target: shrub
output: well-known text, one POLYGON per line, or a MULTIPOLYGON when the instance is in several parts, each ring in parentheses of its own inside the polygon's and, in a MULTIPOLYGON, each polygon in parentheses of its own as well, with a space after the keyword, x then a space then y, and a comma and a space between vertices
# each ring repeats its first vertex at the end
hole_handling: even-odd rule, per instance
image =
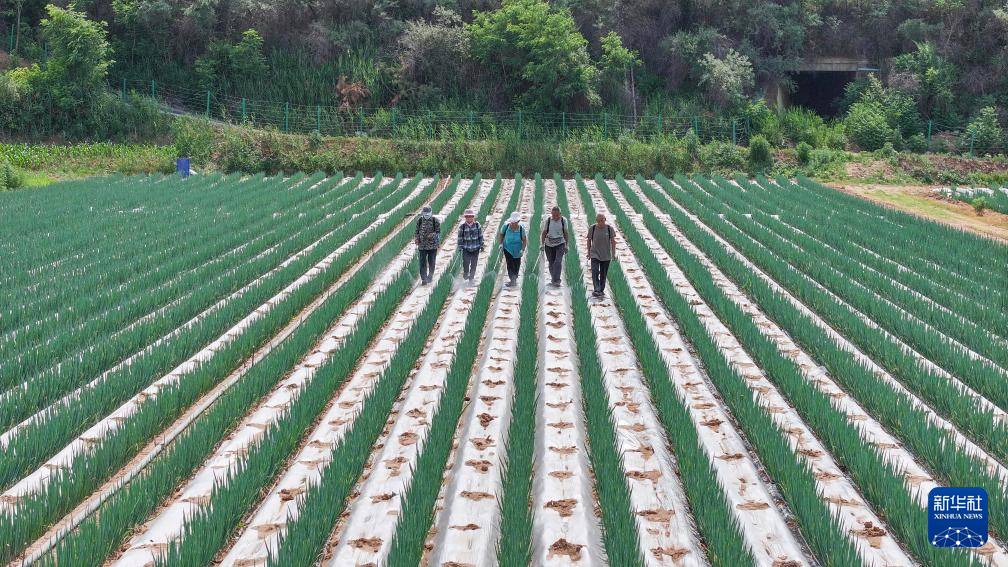
POLYGON ((692 128, 683 136, 683 143, 688 156, 694 161, 698 160, 700 156, 701 143, 699 137, 692 128))
POLYGON ((878 157, 886 159, 891 158, 895 156, 897 152, 892 142, 886 142, 880 149, 875 152, 878 157))
POLYGON ((746 157, 741 147, 727 142, 714 141, 700 147, 700 166, 703 171, 731 174, 742 172, 746 165, 746 157))
POLYGON ((978 216, 982 216, 988 207, 988 203, 986 197, 980 196, 971 200, 970 204, 971 204, 974 210, 978 216))
POLYGON ((994 107, 984 107, 967 127, 963 141, 967 149, 972 141, 972 152, 983 154, 991 154, 1003 150, 1003 133, 999 125, 994 107))
POLYGON ((172 131, 176 153, 176 157, 191 157, 192 165, 199 166, 206 166, 212 160, 214 141, 214 132, 208 121, 203 119, 189 118, 179 118, 172 125, 172 131))
POLYGON ((244 128, 224 128, 219 147, 219 153, 216 158, 217 165, 227 173, 240 172, 251 173, 263 170, 263 156, 251 130, 244 128))
POLYGON ((802 165, 808 165, 810 158, 810 154, 813 148, 809 143, 805 142, 800 142, 797 146, 795 150, 795 154, 798 161, 802 165))
POLYGON ((797 144, 804 142, 814 147, 820 146, 820 130, 825 128, 825 124, 822 118, 812 110, 800 107, 793 107, 785 110, 781 115, 781 124, 784 134, 792 143, 797 144))
POLYGON ((873 151, 880 149, 894 138, 895 131, 886 120, 885 110, 878 103, 868 102, 859 102, 852 105, 844 121, 846 130, 851 140, 862 150, 873 151))
POLYGON ((911 136, 906 140, 905 149, 917 153, 923 153, 928 150, 926 137, 922 134, 918 133, 911 136))
POLYGON ((763 173, 769 170, 773 167, 774 160, 773 153, 770 143, 762 135, 755 135, 750 139, 749 146, 749 153, 748 160, 751 173, 763 173))
POLYGON ((23 186, 24 182, 23 176, 19 172, 9 161, 4 160, 0 165, 0 191, 7 191, 17 189, 23 186))

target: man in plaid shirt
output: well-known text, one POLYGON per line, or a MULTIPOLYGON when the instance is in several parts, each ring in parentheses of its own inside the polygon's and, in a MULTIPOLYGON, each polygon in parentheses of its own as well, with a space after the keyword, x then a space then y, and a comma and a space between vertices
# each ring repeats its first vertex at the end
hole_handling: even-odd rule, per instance
POLYGON ((473 209, 466 209, 464 212, 464 222, 460 225, 458 233, 458 249, 462 251, 463 267, 463 277, 467 282, 472 283, 474 278, 477 260, 479 253, 484 249, 484 243, 482 229, 480 223, 475 221, 475 213, 473 209))

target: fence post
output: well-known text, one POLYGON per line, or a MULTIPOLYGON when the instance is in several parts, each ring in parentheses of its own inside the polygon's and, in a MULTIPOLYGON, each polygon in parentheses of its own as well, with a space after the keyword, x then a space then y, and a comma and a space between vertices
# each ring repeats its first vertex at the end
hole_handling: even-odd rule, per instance
POLYGON ((155 99, 156 99, 156 82, 155 80, 151 80, 151 97, 155 99))
POLYGON ((392 110, 391 123, 392 134, 393 138, 397 138, 397 109, 393 108, 392 110))
POLYGON ((700 134, 699 129, 699 121, 698 117, 694 116, 693 119, 693 130, 695 134, 699 137, 700 134))
POLYGON ((321 106, 317 104, 316 119, 316 133, 321 134, 321 106))
POLYGON ((734 145, 738 145, 737 142, 737 136, 736 119, 732 119, 732 144, 734 145))
POLYGON ((927 150, 930 152, 931 146, 933 123, 932 119, 929 119, 928 122, 927 145, 927 150))
POLYGON ((211 98, 211 94, 210 90, 207 90, 206 97, 206 110, 205 114, 208 119, 210 114, 211 98))
POLYGON ((359 114, 359 126, 358 131, 362 133, 363 131, 364 133, 364 126, 365 122, 364 113, 363 109, 360 109, 359 114))
POLYGON ((242 121, 244 124, 247 120, 246 103, 246 99, 244 96, 241 100, 242 121))
POLYGON ((658 128, 657 128, 659 135, 659 136, 663 136, 664 132, 663 127, 663 117, 662 113, 659 113, 657 117, 658 124, 658 128))
POLYGON ((468 114, 468 127, 469 125, 468 137, 475 138, 473 134, 474 126, 474 113, 471 109, 468 114))
POLYGON ((603 117, 604 135, 604 139, 608 139, 608 116, 607 112, 603 112, 603 117))
POLYGON ((562 126, 563 138, 566 139, 567 137, 567 130, 566 111, 562 112, 562 126))
POLYGON ((434 138, 434 133, 432 121, 433 119, 433 115, 432 111, 428 110, 427 113, 427 118, 429 138, 432 139, 434 138))
POLYGON ((122 79, 121 94, 121 98, 124 102, 126 99, 126 79, 124 78, 122 79))
POLYGON ((519 139, 523 138, 523 114, 520 109, 517 114, 517 123, 519 139))
POLYGON ((976 129, 973 129, 971 133, 969 155, 971 158, 974 157, 974 146, 976 135, 976 129))
POLYGON ((15 25, 12 23, 10 27, 8 45, 9 43, 8 52, 13 54, 14 48, 15 25))

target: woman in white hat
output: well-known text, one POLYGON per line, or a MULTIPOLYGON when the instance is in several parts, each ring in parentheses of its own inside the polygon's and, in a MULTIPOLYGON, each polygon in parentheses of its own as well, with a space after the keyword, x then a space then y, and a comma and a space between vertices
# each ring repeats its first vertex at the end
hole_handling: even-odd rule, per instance
POLYGON ((521 214, 517 211, 512 213, 507 223, 502 229, 499 236, 499 241, 502 247, 506 262, 509 279, 508 286, 512 287, 516 284, 522 256, 527 245, 526 229, 521 223, 521 214))
POLYGON ((463 212, 464 222, 459 226, 458 235, 458 249, 462 252, 463 268, 463 277, 467 282, 472 283, 479 253, 484 249, 484 242, 481 224, 475 220, 475 211, 470 208, 463 212))

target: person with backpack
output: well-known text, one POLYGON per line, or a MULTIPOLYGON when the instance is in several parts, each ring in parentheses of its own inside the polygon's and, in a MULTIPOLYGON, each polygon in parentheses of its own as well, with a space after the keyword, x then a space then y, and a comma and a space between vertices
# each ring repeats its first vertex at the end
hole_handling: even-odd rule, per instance
POLYGON ((463 278, 469 283, 473 282, 479 253, 484 250, 484 242, 481 224, 475 220, 475 211, 470 208, 463 212, 464 222, 459 226, 458 235, 458 249, 462 252, 463 268, 463 278))
POLYGON ((517 211, 512 213, 507 223, 502 229, 499 236, 499 241, 502 247, 506 262, 509 279, 508 288, 516 285, 522 255, 527 245, 527 238, 525 228, 521 223, 521 214, 517 211))
POLYGON ((603 298, 608 270, 610 263, 615 256, 616 237, 614 228, 606 223, 606 216, 599 213, 596 218, 596 223, 589 228, 587 242, 591 264, 592 279, 594 290, 592 296, 596 298, 603 298))
POLYGON ((554 206, 551 211, 551 215, 546 220, 542 232, 541 239, 544 244, 545 253, 551 278, 550 286, 555 288, 561 286, 561 272, 563 258, 567 250, 568 236, 567 221, 561 214, 560 207, 554 206))
POLYGON ((437 252, 440 244, 440 222, 433 214, 430 206, 425 206, 417 220, 414 238, 418 251, 419 257, 421 281, 422 285, 429 285, 432 280, 437 252))

